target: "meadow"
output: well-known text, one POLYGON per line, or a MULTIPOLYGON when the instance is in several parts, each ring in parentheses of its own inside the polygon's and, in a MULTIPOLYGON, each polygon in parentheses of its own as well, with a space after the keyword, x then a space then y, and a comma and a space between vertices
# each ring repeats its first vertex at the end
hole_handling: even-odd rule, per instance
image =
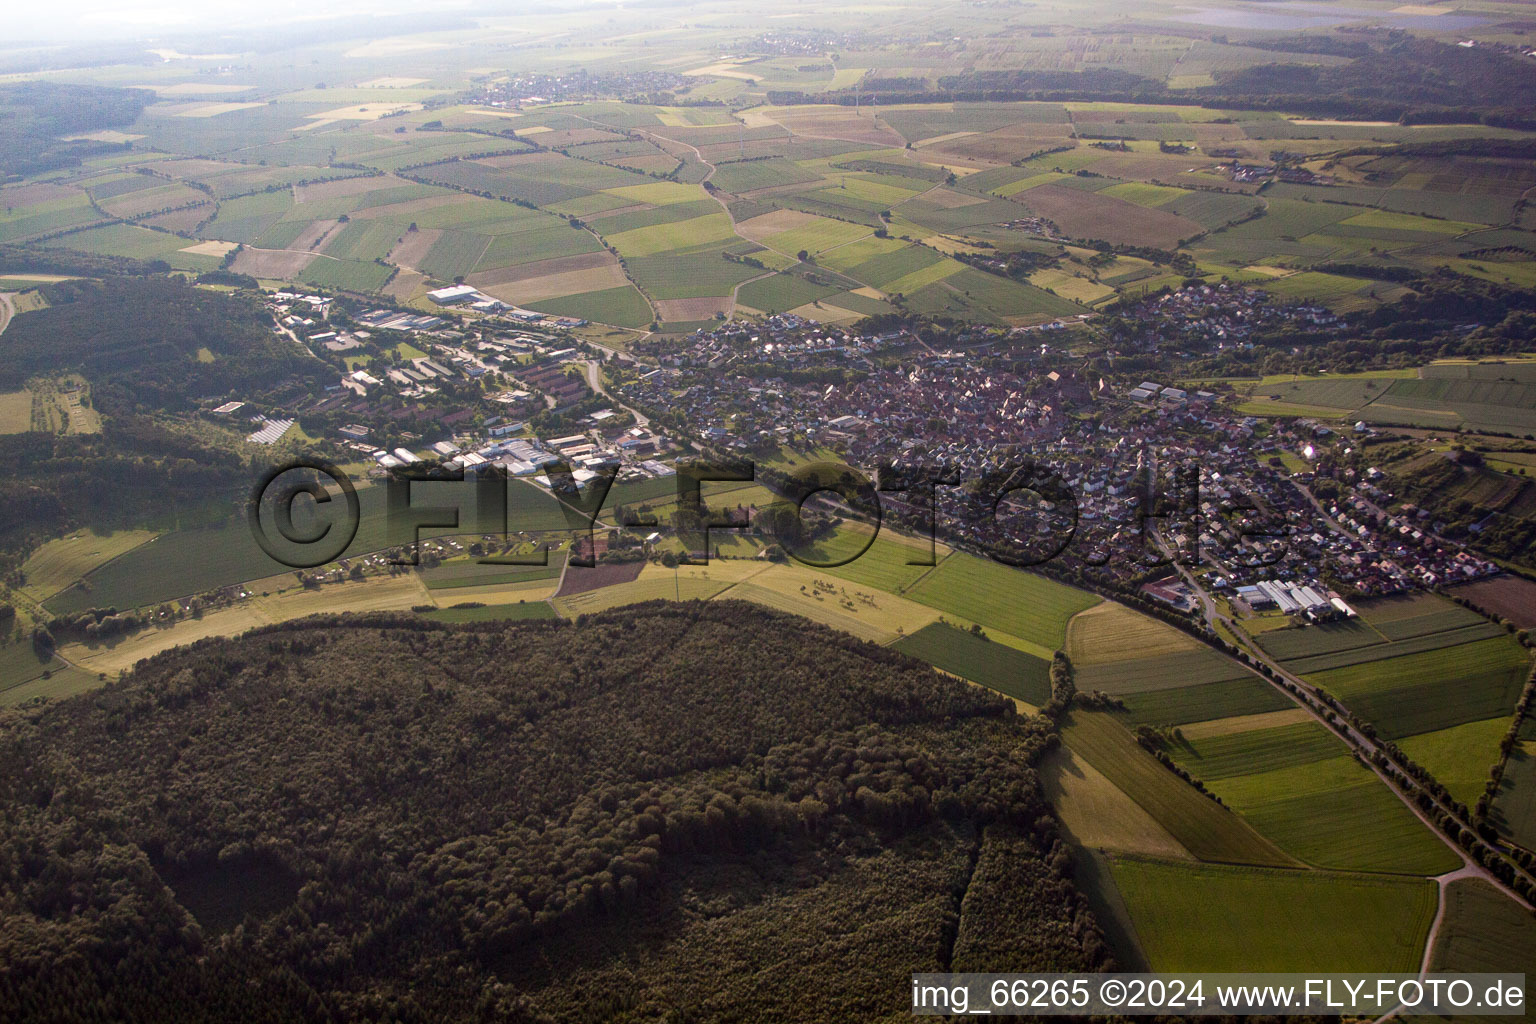
POLYGON ((1374 774, 1347 755, 1341 743, 1319 724, 1311 722, 1195 741, 1175 742, 1170 753, 1262 834, 1302 862, 1323 868, 1430 876, 1456 868, 1459 859, 1374 774))
POLYGON ((86 530, 47 543, 33 552, 23 564, 21 570, 24 580, 23 590, 32 600, 43 601, 115 558, 153 539, 157 534, 147 530, 124 530, 102 535, 86 530))
POLYGON ((1113 879, 1134 923, 1137 936, 1153 968, 1159 971, 1308 971, 1322 964, 1338 972, 1416 972, 1437 903, 1433 882, 1319 872, 1274 871, 1257 868, 1178 864, 1121 856, 1111 860, 1113 879))
POLYGON ((1067 626, 1072 616, 1101 602, 1095 595, 979 557, 956 552, 906 592, 911 599, 1035 644, 1049 652, 1065 645, 1067 626))
POLYGON ((1204 862, 1293 866, 1299 863, 1259 834, 1240 817, 1194 789, 1140 747, 1131 735, 1108 713, 1073 710, 1061 731, 1064 743, 1146 811, 1189 852, 1204 862))
POLYGON ((1528 849, 1536 848, 1536 740, 1528 725, 1522 739, 1512 751, 1506 763, 1503 778, 1492 807, 1490 818, 1501 831, 1528 849))
POLYGON ((30 391, 23 390, 15 392, 0 393, 0 434, 13 434, 26 433, 32 429, 32 418, 33 396, 30 391))
POLYGON ((1067 833, 1087 857, 1093 849, 1117 853, 1135 853, 1167 859, 1194 860, 1192 854, 1146 810, 1096 768, 1065 745, 1059 745, 1040 762, 1039 771, 1042 788, 1067 833))
POLYGON ((1445 729, 1405 737, 1397 742, 1412 761, 1427 769, 1449 791, 1453 798, 1469 807, 1473 806, 1484 791, 1492 766, 1498 759, 1499 746, 1512 720, 1509 715, 1465 723, 1445 729))
POLYGON ((896 641, 894 649, 928 662, 946 672, 985 686, 1038 708, 1050 699, 1050 663, 1040 658, 943 623, 935 623, 896 641))
MULTIPOLYGON (((547 564, 522 566, 483 563, 473 557, 446 561, 434 567, 418 569, 418 573, 429 590, 447 590, 468 587, 501 585, 559 578, 565 561, 565 552, 557 551, 544 556, 547 564)), ((541 556, 525 553, 513 556, 531 560, 541 556)))
POLYGON ((423 618, 433 621, 449 623, 500 621, 514 621, 555 618, 556 614, 550 605, 542 600, 514 604, 486 605, 475 607, 460 607, 452 606, 422 613, 423 618))
MULTIPOLYGON (((1480 879, 1462 879, 1451 882, 1446 891, 1444 916, 1429 965, 1432 971, 1523 973, 1529 978, 1536 975, 1536 920, 1502 893, 1480 879)), ((1510 1017, 1468 1015, 1462 1018, 1472 1024, 1496 1024, 1510 1017)))
POLYGON ((1350 708, 1374 724, 1388 737, 1395 738, 1447 728, 1510 713, 1522 689, 1530 666, 1528 654, 1508 636, 1502 635, 1457 646, 1442 647, 1391 659, 1379 659, 1316 673, 1309 679, 1338 697, 1350 708))

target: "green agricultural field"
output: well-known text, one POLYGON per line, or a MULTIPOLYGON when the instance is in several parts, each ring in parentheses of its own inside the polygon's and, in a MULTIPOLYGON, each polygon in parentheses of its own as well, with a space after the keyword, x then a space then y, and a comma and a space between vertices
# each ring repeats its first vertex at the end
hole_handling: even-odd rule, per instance
POLYGON ((940 610, 1007 633, 1052 651, 1064 647, 1067 625, 1072 616, 1100 602, 1096 595, 982 558, 957 552, 949 557, 908 592, 906 596, 940 610))
POLYGON ((784 312, 818 300, 827 298, 839 292, 839 287, 834 284, 818 284, 797 273, 781 273, 743 285, 737 293, 739 304, 767 313, 784 312))
POLYGON ((39 657, 28 640, 0 644, 0 693, 12 690, 42 677, 45 672, 52 674, 66 668, 65 664, 55 656, 39 657))
POLYGON ((1297 863, 1236 815, 1196 790, 1140 747, 1131 735, 1111 714, 1074 710, 1062 730, 1063 740, 1072 751, 1089 763, 1150 814, 1169 833, 1195 857, 1210 862, 1292 866, 1297 863))
POLYGON ((0 210, 0 242, 24 241, 40 235, 47 234, 102 221, 102 215, 89 205, 89 199, 83 192, 78 195, 51 201, 0 210))
POLYGON ((819 545, 813 556, 821 561, 829 561, 859 552, 858 556, 844 564, 817 570, 880 590, 901 595, 946 557, 950 550, 942 544, 897 535, 888 530, 880 530, 872 544, 868 540, 868 532, 845 525, 834 538, 819 545))
POLYGON ((1374 774, 1345 754, 1343 745, 1319 723, 1303 723, 1196 740, 1175 739, 1169 748, 1172 756, 1263 834, 1296 858, 1323 868, 1431 875, 1454 869, 1458 859, 1374 774))
POLYGON ((889 280, 931 262, 937 262, 939 255, 926 247, 914 245, 895 238, 882 238, 872 234, 868 236, 838 247, 823 254, 816 262, 820 266, 846 273, 871 261, 904 250, 912 257, 920 257, 919 261, 905 267, 893 267, 886 273, 854 275, 862 282, 875 286, 875 279, 889 280))
POLYGON ((692 254, 634 258, 628 261, 627 269, 631 277, 655 299, 666 299, 729 295, 733 287, 743 281, 762 275, 765 271, 725 259, 720 251, 713 250, 692 254))
MULTIPOLYGON (((1430 962, 1431 971, 1521 973, 1526 975, 1528 991, 1532 977, 1536 977, 1536 919, 1506 895, 1481 879, 1469 878, 1450 882, 1445 895, 1445 912, 1430 962)), ((1517 1017, 1468 1015, 1455 1017, 1456 1021, 1468 1024, 1501 1024, 1517 1017)))
POLYGON ((293 206, 291 191, 261 193, 222 201, 215 217, 205 225, 199 233, 202 238, 249 244, 284 216, 293 206))
POLYGON ((1471 808, 1483 793, 1493 765, 1499 760, 1500 743, 1508 730, 1513 718, 1506 716, 1466 723, 1439 731, 1404 737, 1397 742, 1410 759, 1425 768, 1460 802, 1471 808))
POLYGON ((598 251, 602 246, 589 231, 571 229, 566 223, 547 217, 538 217, 529 220, 492 222, 479 227, 484 231, 506 227, 514 229, 490 235, 491 241, 473 269, 478 272, 522 265, 547 259, 598 251))
MULTIPOLYGON (((1515 747, 1506 763, 1501 786, 1494 801, 1490 818, 1502 832, 1527 849, 1536 850, 1536 739, 1525 738, 1515 747)), ((1529 736, 1531 731, 1528 725, 1524 735, 1529 736)))
POLYGON ((1274 687, 1252 674, 1224 681, 1175 687, 1127 694, 1122 698, 1129 714, 1129 721, 1134 725, 1178 725, 1281 710, 1295 706, 1293 702, 1274 687))
POLYGON ((719 213, 720 205, 712 199, 701 199, 657 206, 629 204, 629 209, 595 220, 594 227, 607 237, 633 232, 643 228, 682 222, 719 213))
POLYGON ((862 225, 823 218, 796 228, 774 234, 764 239, 764 244, 780 252, 794 254, 803 250, 815 255, 835 246, 849 243, 871 234, 871 229, 862 225))
POLYGON ((44 600, 115 558, 155 538, 154 532, 146 530, 125 530, 102 535, 89 531, 81 531, 47 543, 32 553, 22 565, 21 571, 25 581, 23 591, 35 600, 44 600))
MULTIPOLYGON (((428 590, 441 590, 520 583, 555 579, 560 576, 565 559, 564 552, 552 552, 547 557, 547 564, 522 566, 513 565, 485 564, 474 558, 456 559, 441 563, 434 567, 417 570, 428 590)), ((514 557, 534 558, 532 554, 521 554, 514 557)))
MULTIPOLYGON (((53 614, 68 614, 95 607, 133 608, 279 575, 286 577, 285 586, 293 581, 290 570, 261 551, 243 520, 234 519, 216 526, 174 530, 122 554, 87 575, 81 584, 65 588, 44 603, 53 614)), ((568 524, 553 497, 531 485, 518 482, 508 487, 508 528, 513 531, 558 532, 563 536, 568 524)), ((361 516, 358 532, 343 557, 355 557, 392 546, 386 528, 384 488, 360 486, 358 493, 361 516)), ((424 528, 422 538, 441 536, 451 531, 424 528)), ((300 530, 312 524, 300 523, 300 530)))
POLYGON ((1531 666, 1526 652, 1507 635, 1390 659, 1371 661, 1308 676, 1313 682, 1338 696, 1349 708, 1373 723, 1387 736, 1393 739, 1508 714, 1514 707, 1531 666))
POLYGON ((898 241, 896 248, 892 249, 889 240, 877 239, 872 235, 865 239, 853 242, 828 254, 821 261, 845 272, 864 284, 884 290, 886 285, 943 262, 943 256, 924 246, 904 245, 898 241), (855 256, 863 256, 863 260, 845 265, 845 260, 852 261, 855 256), (873 255, 869 254, 872 244, 880 247, 873 255))
POLYGON ((1169 747, 1170 754, 1193 774, 1208 783, 1221 779, 1287 768, 1338 756, 1342 748, 1339 741, 1324 728, 1312 721, 1271 729, 1250 731, 1211 737, 1195 741, 1176 739, 1169 747))
POLYGON ((767 159, 719 163, 710 183, 727 192, 738 193, 765 188, 820 181, 820 176, 782 158, 767 159))
POLYGON ((437 279, 448 281, 468 274, 479 264, 491 243, 491 237, 477 232, 460 230, 448 230, 443 233, 432 246, 416 268, 437 279))
POLYGON ((311 261, 298 275, 299 280, 323 288, 364 292, 376 292, 383 288, 394 272, 392 268, 379 263, 329 259, 322 257, 311 261))
POLYGON ((1256 640, 1269 656, 1282 661, 1316 657, 1384 643, 1387 638, 1362 618, 1349 619, 1294 628, 1284 628, 1263 632, 1256 640))
POLYGON ((12 707, 37 698, 59 700, 101 686, 102 682, 95 673, 75 668, 55 659, 55 664, 48 668, 45 675, 40 675, 0 690, 0 707, 12 707))
POLYGON ((525 302, 528 308, 555 315, 575 317, 622 327, 640 328, 650 323, 653 317, 651 308, 642 295, 632 286, 622 286, 614 288, 575 294, 558 298, 525 302))
POLYGON ((1317 971, 1320 965, 1338 972, 1416 972, 1437 904, 1435 885, 1427 880, 1375 878, 1324 872, 1295 872, 1118 858, 1112 861, 1113 877, 1153 970, 1166 971, 1317 971))
POLYGON ((407 232, 409 222, 402 219, 392 218, 352 220, 336 234, 326 246, 325 254, 342 259, 369 261, 386 256, 407 232))
POLYGON ((535 619, 552 619, 558 617, 551 605, 545 601, 531 601, 513 604, 487 605, 476 607, 450 607, 422 613, 423 618, 438 622, 455 623, 499 621, 515 621, 535 619))
POLYGON ((1120 696, 1179 687, 1210 684, 1252 678, 1250 673, 1229 657, 1202 645, 1186 650, 1108 663, 1090 664, 1076 669, 1076 680, 1080 690, 1101 690, 1120 696))
MULTIPOLYGON (((1434 632, 1411 635, 1395 641, 1351 647, 1326 654, 1290 659, 1286 667, 1301 674, 1313 674, 1386 660, 1391 660, 1469 645, 1482 641, 1503 639, 1506 635, 1502 628, 1477 616, 1472 623, 1434 632)), ((1397 623, 1382 628, 1397 628, 1397 623)))
POLYGON ((997 642, 984 639, 947 624, 935 623, 899 640, 893 645, 897 650, 927 662, 944 671, 983 685, 1039 708, 1050 699, 1050 663, 1043 659, 997 642))
POLYGON ((147 259, 162 258, 180 249, 197 243, 178 236, 125 224, 112 224, 71 233, 46 243, 50 247, 65 248, 102 255, 147 259))
POLYGON ((687 249, 737 239, 728 214, 718 212, 679 222, 665 223, 607 236, 607 242, 625 257, 649 256, 674 250, 687 249))

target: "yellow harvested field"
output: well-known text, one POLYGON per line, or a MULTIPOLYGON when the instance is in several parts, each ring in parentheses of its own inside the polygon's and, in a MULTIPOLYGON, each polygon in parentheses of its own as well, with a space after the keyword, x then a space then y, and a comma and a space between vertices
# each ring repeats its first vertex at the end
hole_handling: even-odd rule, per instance
POLYGON ((121 144, 139 140, 146 136, 139 134, 131 134, 109 129, 105 129, 93 132, 67 136, 63 137, 63 141, 92 141, 113 144, 121 144))
POLYGON ((383 76, 364 82, 358 83, 357 88, 365 89, 370 88, 407 88, 422 84, 428 79, 391 76, 383 76))
POLYGON ((758 241, 768 236, 803 227, 820 219, 815 215, 793 210, 781 209, 740 222, 736 226, 737 233, 743 237, 758 241))
POLYGON ((199 619, 183 619, 169 628, 147 630, 107 645, 89 647, 83 644, 68 645, 59 652, 65 660, 89 672, 104 673, 111 677, 131 668, 136 662, 177 646, 189 644, 208 637, 237 635, 268 622, 251 604, 210 612, 199 619))
POLYGON ((520 304, 574 294, 623 287, 629 283, 621 266, 616 262, 608 262, 603 265, 587 269, 574 270, 500 284, 482 286, 483 290, 494 297, 513 304, 520 304))
POLYGON ((650 183, 605 189, 605 193, 629 200, 635 203, 647 203, 659 206, 702 200, 708 198, 702 187, 675 182, 655 182, 650 183))
POLYGON ((1050 290, 1065 298, 1082 303, 1091 303, 1115 294, 1115 290, 1111 287, 1084 276, 1079 276, 1057 269, 1045 269, 1037 272, 1029 277, 1029 283, 1041 288, 1050 290))
POLYGON ((824 301, 819 305, 812 303, 805 304, 789 311, 793 315, 809 319, 814 319, 824 322, 843 323, 863 319, 867 314, 850 310, 834 305, 829 302, 824 301))
POLYGON ((1185 739, 1193 741, 1215 737, 1303 723, 1313 719, 1307 709, 1297 708, 1217 719, 1180 726, 1179 730, 1185 739))
POLYGON ((778 124, 770 114, 775 108, 759 106, 736 112, 746 128, 754 128, 771 127, 778 124))
POLYGON ((822 570, 790 564, 772 564, 766 569, 716 596, 744 599, 796 614, 875 642, 888 643, 905 633, 910 634, 938 620, 939 610, 881 591, 872 591, 855 583, 837 578, 822 570))
POLYGON ((759 76, 736 70, 736 64, 721 62, 683 72, 687 76, 707 76, 735 78, 746 81, 755 81, 759 76))
POLYGON ((116 557, 153 539, 157 534, 147 530, 127 530, 104 535, 83 531, 48 542, 31 554, 21 568, 26 581, 22 591, 37 601, 45 600, 116 557))
POLYGON ((305 116, 313 123, 304 127, 310 129, 339 120, 366 121, 376 120, 393 113, 402 112, 413 112, 423 109, 422 103, 381 103, 376 101, 368 103, 349 106, 305 116))
POLYGON ((184 110, 178 111, 174 116, 190 118, 206 118, 236 111, 261 107, 266 104, 258 102, 222 102, 196 105, 184 110))
POLYGON ((364 581, 325 585, 315 589, 291 589, 275 596, 255 598, 253 602, 264 615, 275 622, 323 613, 407 610, 415 605, 432 603, 430 593, 415 573, 408 572, 397 576, 375 577, 364 581))
POLYGON ((178 251, 199 255, 206 255, 221 258, 238 247, 237 243, 215 240, 201 242, 181 249, 178 251))
POLYGON ((553 600, 552 603, 559 614, 567 617, 598 612, 630 604, 653 600, 707 600, 729 585, 726 581, 698 579, 679 575, 675 577, 671 571, 647 566, 640 577, 634 581, 553 600))
POLYGON ((235 606, 212 611, 199 618, 185 618, 168 627, 147 630, 106 645, 93 647, 73 643, 59 652, 63 658, 87 671, 115 675, 132 667, 138 661, 171 648, 215 636, 236 636, 258 626, 324 613, 406 610, 415 605, 432 603, 415 573, 372 579, 363 582, 327 585, 315 590, 294 589, 274 596, 249 599, 235 606))
POLYGON ((30 431, 32 419, 32 395, 30 391, 24 390, 16 392, 0 393, 0 434, 18 434, 30 431))
POLYGON ((1052 804, 1062 825, 1079 845, 1115 853, 1134 853, 1179 860, 1195 859, 1179 841, 1128 795, 1090 764, 1063 744, 1050 752, 1040 765, 1039 774, 1044 792, 1052 804))
POLYGON ((921 140, 913 144, 913 149, 919 149, 941 144, 978 133, 971 131, 958 131, 921 140))
POLYGON ((28 273, 26 274, 10 274, 0 275, 0 285, 10 282, 58 282, 77 279, 75 276, 37 273, 28 273))
POLYGON ((1069 623, 1067 634, 1067 653, 1075 665, 1105 664, 1123 660, 1155 657, 1160 655, 1198 649, 1202 644, 1174 628, 1117 603, 1106 601, 1077 614, 1069 623))
POLYGON ((250 85, 205 83, 199 82, 180 82, 173 84, 153 84, 137 85, 132 87, 154 90, 158 95, 170 97, 234 93, 249 91, 255 87, 250 85))

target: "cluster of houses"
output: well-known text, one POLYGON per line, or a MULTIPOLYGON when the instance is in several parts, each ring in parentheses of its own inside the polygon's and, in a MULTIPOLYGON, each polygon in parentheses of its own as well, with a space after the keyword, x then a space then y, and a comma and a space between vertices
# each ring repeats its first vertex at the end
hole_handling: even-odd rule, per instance
MULTIPOLYGON (((1154 515, 1159 534, 1220 593, 1271 582, 1287 595, 1273 605, 1315 619, 1341 614, 1324 577, 1361 595, 1381 594, 1495 571, 1492 566, 1396 516, 1366 516, 1320 508, 1305 486, 1311 472, 1294 473, 1280 454, 1304 452, 1315 461, 1342 439, 1311 424, 1271 425, 1235 412, 1216 394, 1143 381, 1135 388, 1084 378, 1065 366, 1016 373, 979 367, 961 354, 908 352, 900 368, 875 368, 832 384, 811 384, 774 376, 746 376, 708 365, 658 367, 620 389, 625 401, 638 408, 670 411, 684 418, 690 433, 715 449, 748 456, 781 445, 826 450, 872 477, 877 467, 941 466, 962 480, 979 480, 1028 458, 1050 467, 1074 497, 1070 516, 1036 506, 1025 515, 977 517, 972 496, 940 488, 937 505, 947 536, 963 541, 1048 551, 1050 538, 1072 535, 1071 546, 1058 557, 1087 570, 1131 579, 1167 557, 1148 536, 1147 518, 1154 515)), ((882 503, 902 511, 904 496, 881 494, 882 503)))
POLYGON ((1115 342, 1123 350, 1150 352, 1162 349, 1177 351, 1243 349, 1252 348, 1252 337, 1259 331, 1285 327, 1309 332, 1341 330, 1344 320, 1325 307, 1313 304, 1273 303, 1261 289, 1223 282, 1195 285, 1150 297, 1117 317, 1115 342))
MULTIPOLYGON (((681 339, 651 338, 635 347, 649 365, 615 389, 625 406, 665 415, 685 446, 749 456, 783 447, 828 452, 873 477, 877 467, 939 466, 965 481, 988 479, 1030 460, 1071 492, 1071 501, 1026 502, 1016 495, 979 515, 975 490, 942 488, 936 500, 943 531, 953 541, 1045 552, 1083 570, 1132 580, 1175 551, 1216 591, 1255 611, 1272 608, 1312 620, 1353 613, 1335 588, 1364 596, 1474 577, 1495 571, 1409 513, 1389 513, 1379 474, 1342 473, 1325 504, 1307 488, 1333 447, 1351 443, 1314 424, 1269 424, 1239 414, 1216 393, 1154 382, 1086 379, 1047 344, 1023 352, 1010 369, 980 364, 974 353, 1005 341, 1019 355, 1015 331, 977 326, 952 334, 945 351, 902 329, 868 335, 786 313, 755 322, 728 322, 681 339), (1055 538, 1071 538, 1070 548, 1055 552, 1055 538), (1295 471, 1298 451, 1312 466, 1295 471)), ((535 437, 526 420, 536 411, 589 410, 592 391, 572 365, 581 354, 559 335, 505 329, 507 310, 463 328, 440 321, 432 329, 389 328, 411 314, 382 310, 360 330, 335 333, 293 294, 273 315, 299 317, 289 328, 332 353, 369 343, 380 330, 412 329, 416 358, 352 369, 319 403, 359 414, 338 432, 343 442, 387 470, 426 460, 474 474, 494 469, 552 487, 551 467, 567 468, 578 483, 612 470, 624 480, 665 476, 678 442, 614 409, 593 410, 558 437, 535 437), (378 401, 424 400, 474 382, 477 407, 446 411, 439 419, 442 438, 425 447, 372 444, 378 401)), ((1255 330, 1291 322, 1310 330, 1340 323, 1322 307, 1271 305, 1258 290, 1220 283, 1194 286, 1148 300, 1116 318, 1121 341, 1129 324, 1136 345, 1241 345, 1255 330)), ((476 289, 458 286, 433 295, 444 306, 480 303, 476 289)), ((902 494, 881 495, 897 512, 920 513, 902 494)), ((1170 581, 1169 604, 1193 601, 1170 581)))

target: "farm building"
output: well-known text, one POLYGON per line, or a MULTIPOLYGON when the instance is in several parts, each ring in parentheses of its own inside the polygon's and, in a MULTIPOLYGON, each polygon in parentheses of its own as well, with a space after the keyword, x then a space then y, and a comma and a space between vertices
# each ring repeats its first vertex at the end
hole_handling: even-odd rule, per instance
POLYGON ((469 285, 457 285, 428 292, 428 298, 436 304, 445 306, 480 300, 481 296, 477 289, 469 285))

